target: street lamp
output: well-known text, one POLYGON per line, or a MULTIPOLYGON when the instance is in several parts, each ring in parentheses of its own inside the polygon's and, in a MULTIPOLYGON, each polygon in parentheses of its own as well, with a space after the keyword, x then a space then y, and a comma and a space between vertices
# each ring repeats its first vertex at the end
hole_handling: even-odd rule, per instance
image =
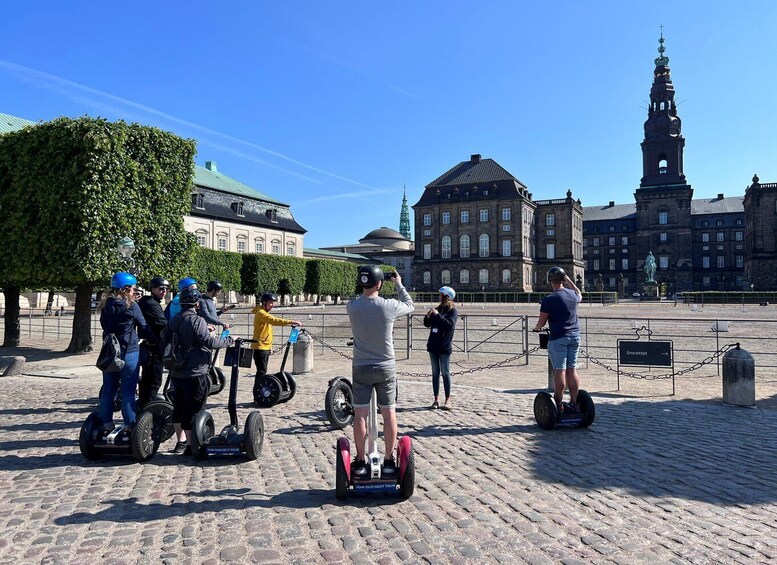
POLYGON ((120 240, 117 245, 117 250, 120 256, 127 267, 127 271, 133 274, 137 274, 137 270, 135 268, 135 263, 132 256, 136 249, 134 240, 126 236, 120 240))

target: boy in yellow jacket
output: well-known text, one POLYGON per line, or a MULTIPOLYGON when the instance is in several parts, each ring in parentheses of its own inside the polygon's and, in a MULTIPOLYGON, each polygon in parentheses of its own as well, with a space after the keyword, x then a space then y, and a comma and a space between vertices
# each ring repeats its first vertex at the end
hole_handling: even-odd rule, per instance
POLYGON ((258 343, 252 343, 251 347, 254 351, 253 355, 257 373, 256 371, 254 390, 255 395, 259 387, 258 382, 260 377, 266 374, 273 341, 273 331, 272 326, 294 325, 301 326, 302 322, 295 320, 291 320, 275 317, 269 313, 273 309, 276 298, 272 293, 264 293, 260 299, 260 304, 255 307, 252 311, 254 318, 253 338, 258 343))

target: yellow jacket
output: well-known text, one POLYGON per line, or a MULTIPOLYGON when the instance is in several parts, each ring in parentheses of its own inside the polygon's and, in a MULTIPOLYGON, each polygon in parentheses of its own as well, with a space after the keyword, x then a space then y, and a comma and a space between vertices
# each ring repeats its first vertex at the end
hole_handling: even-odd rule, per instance
POLYGON ((273 334, 272 326, 278 326, 291 325, 293 321, 273 316, 261 306, 256 306, 251 310, 254 317, 253 339, 258 341, 258 343, 253 343, 249 346, 253 349, 266 350, 272 350, 273 334))

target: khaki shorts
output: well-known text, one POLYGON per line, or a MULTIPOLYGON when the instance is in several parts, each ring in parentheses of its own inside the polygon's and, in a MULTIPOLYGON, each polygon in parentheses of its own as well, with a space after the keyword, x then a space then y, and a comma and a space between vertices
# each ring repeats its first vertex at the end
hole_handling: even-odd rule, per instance
POLYGON ((372 389, 376 389, 377 403, 380 408, 395 408, 396 402, 396 377, 394 368, 383 368, 373 365, 365 365, 363 366, 354 366, 352 370, 354 399, 354 408, 368 408, 371 400, 372 389))

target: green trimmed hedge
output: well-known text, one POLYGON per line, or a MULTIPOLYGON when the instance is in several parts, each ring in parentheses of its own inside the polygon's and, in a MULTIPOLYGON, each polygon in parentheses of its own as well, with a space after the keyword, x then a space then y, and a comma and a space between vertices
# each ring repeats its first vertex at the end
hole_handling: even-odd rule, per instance
POLYGON ((232 291, 239 291, 241 287, 241 269, 243 262, 242 254, 198 247, 194 254, 189 276, 191 276, 197 280, 201 289, 205 290, 208 282, 217 279, 223 286, 225 292, 232 291))

